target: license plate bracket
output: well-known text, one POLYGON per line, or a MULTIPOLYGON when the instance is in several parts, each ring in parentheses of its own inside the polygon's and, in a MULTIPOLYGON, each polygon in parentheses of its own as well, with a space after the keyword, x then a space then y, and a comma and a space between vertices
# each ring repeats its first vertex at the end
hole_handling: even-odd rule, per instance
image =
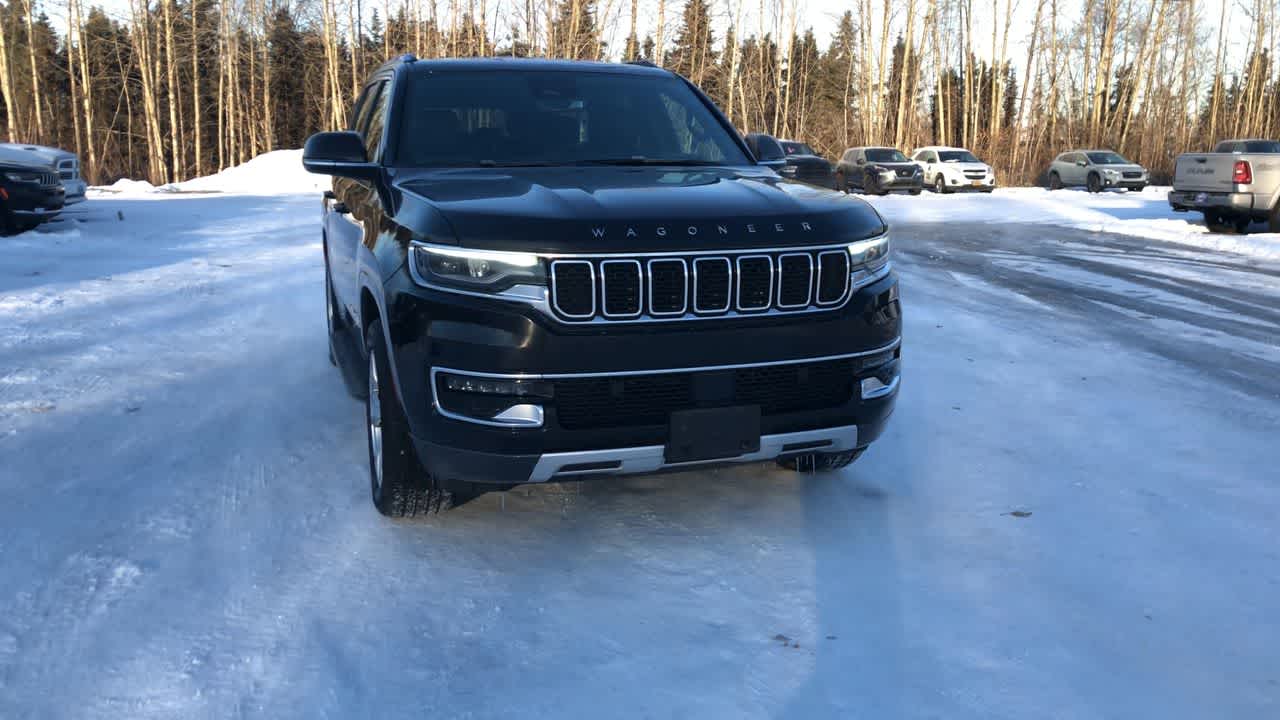
POLYGON ((672 412, 670 418, 668 440, 664 453, 665 463, 681 463, 733 458, 759 451, 761 431, 760 427, 761 413, 759 406, 735 406, 718 408, 702 408, 672 412))

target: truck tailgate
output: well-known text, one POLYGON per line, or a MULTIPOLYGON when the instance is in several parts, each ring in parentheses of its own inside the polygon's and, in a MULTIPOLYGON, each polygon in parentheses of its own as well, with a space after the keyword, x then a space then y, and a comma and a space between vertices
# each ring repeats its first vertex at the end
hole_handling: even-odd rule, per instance
POLYGON ((1176 161, 1173 183, 1173 189, 1181 191, 1231 192, 1234 188, 1232 178, 1235 160, 1240 156, 1223 153, 1187 153, 1179 156, 1176 161))

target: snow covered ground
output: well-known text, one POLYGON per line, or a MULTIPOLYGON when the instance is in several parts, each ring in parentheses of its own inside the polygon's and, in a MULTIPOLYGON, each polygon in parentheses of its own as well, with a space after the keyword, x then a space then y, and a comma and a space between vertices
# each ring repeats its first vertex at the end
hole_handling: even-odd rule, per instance
MULTIPOLYGON (((912 204, 915 223, 894 223, 905 310, 906 382, 888 434, 859 462, 839 475, 797 476, 767 466, 517 490, 424 522, 387 522, 368 503, 361 410, 326 359, 316 193, 288 194, 312 181, 283 155, 231 183, 225 177, 179 187, 220 193, 98 192, 65 222, 0 242, 0 718, 634 717, 939 718, 1256 718, 1280 716, 1280 473, 1280 262, 1080 229, 1051 207, 1040 225, 998 222, 974 208, 1031 192, 875 200, 891 218, 912 204), (972 209, 971 223, 921 224, 925 208, 972 209)), ((1060 193, 1073 203, 1129 203, 1131 198, 1060 193)))
POLYGON ((1080 188, 1051 192, 1040 187, 997 188, 992 194, 964 194, 942 195, 926 192, 918 196, 898 195, 866 198, 879 209, 890 223, 949 223, 964 222, 1049 224, 1097 232, 1116 233, 1271 259, 1280 259, 1280 234, 1266 233, 1266 224, 1256 222, 1250 235, 1210 233, 1199 212, 1176 213, 1167 202, 1168 187, 1149 187, 1140 192, 1114 190, 1092 195, 1080 188))

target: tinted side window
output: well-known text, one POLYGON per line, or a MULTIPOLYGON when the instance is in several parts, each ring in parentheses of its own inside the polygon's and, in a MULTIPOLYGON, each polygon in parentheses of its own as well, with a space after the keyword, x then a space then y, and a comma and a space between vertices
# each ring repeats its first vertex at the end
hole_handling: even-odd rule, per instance
POLYGON ((758 159, 762 161, 776 160, 785 158, 785 154, 781 146, 772 136, 763 135, 758 138, 759 151, 757 155, 758 159))
POLYGON ((364 138, 367 155, 370 161, 376 161, 380 159, 379 154, 384 125, 385 109, 388 93, 386 92, 388 83, 384 80, 380 82, 375 90, 376 94, 370 103, 366 117, 361 118, 358 128, 364 138))

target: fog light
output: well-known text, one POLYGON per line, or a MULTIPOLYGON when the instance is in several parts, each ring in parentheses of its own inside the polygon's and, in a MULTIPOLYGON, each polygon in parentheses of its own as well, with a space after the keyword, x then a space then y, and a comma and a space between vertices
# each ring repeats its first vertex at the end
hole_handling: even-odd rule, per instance
POLYGON ((551 384, 541 381, 512 379, 497 379, 481 377, 443 374, 442 378, 444 389, 453 392, 500 396, 550 398, 554 396, 551 384))
POLYGON ((883 382, 880 378, 876 377, 866 378, 861 381, 861 395, 864 400, 880 398, 891 394, 897 389, 900 380, 900 376, 896 375, 887 383, 883 382))
POLYGON ((484 425, 518 428, 533 428, 543 426, 545 413, 542 405, 528 400, 550 400, 553 396, 553 385, 547 381, 515 378, 495 378, 433 371, 436 410, 446 417, 484 425))

